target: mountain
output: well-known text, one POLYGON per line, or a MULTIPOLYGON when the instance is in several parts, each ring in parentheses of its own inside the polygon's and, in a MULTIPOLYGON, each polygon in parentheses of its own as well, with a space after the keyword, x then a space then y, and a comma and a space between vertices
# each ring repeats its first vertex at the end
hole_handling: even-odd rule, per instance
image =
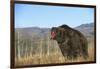
POLYGON ((38 38, 46 36, 49 32, 50 30, 50 28, 45 28, 33 27, 28 27, 24 28, 16 28, 15 31, 16 35, 19 31, 21 37, 22 34, 23 38, 31 38, 35 36, 36 37, 40 37, 38 38))
POLYGON ((94 23, 91 23, 87 24, 83 24, 74 28, 74 29, 78 30, 84 34, 85 36, 90 37, 94 35, 94 23))
MULTIPOLYGON (((17 35, 19 31, 20 36, 24 38, 29 38, 27 39, 34 37, 40 37, 38 38, 47 36, 50 31, 50 28, 46 28, 34 27, 28 27, 24 28, 15 28, 15 32, 17 35)), ((90 23, 88 24, 83 24, 74 28, 75 29, 83 33, 86 37, 90 37, 94 35, 94 23, 90 23)))

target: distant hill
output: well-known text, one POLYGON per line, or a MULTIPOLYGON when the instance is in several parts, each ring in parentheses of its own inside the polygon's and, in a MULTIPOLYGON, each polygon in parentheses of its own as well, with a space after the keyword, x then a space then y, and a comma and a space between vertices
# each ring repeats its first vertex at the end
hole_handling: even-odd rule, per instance
POLYGON ((17 34, 19 32, 21 37, 22 34, 23 36, 23 38, 30 38, 35 36, 36 37, 43 37, 49 33, 50 29, 51 28, 45 28, 33 27, 29 27, 25 28, 16 28, 15 31, 17 34))
MULTIPOLYGON (((44 37, 50 32, 50 28, 46 28, 32 27, 29 27, 25 28, 16 28, 15 31, 16 35, 19 31, 21 37, 22 36, 24 37, 22 38, 26 38, 39 37, 44 37)), ((85 36, 90 37, 94 35, 94 23, 91 23, 87 24, 83 24, 74 28, 74 29, 78 30, 84 34, 85 36)))
POLYGON ((85 36, 90 37, 94 35, 94 23, 91 23, 87 24, 83 24, 74 28, 77 30, 78 30, 84 34, 85 36))

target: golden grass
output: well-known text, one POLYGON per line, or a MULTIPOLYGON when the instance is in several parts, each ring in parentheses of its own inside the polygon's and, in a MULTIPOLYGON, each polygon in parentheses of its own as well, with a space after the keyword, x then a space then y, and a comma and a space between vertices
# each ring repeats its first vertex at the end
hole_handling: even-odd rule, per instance
POLYGON ((65 61, 63 57, 64 56, 57 55, 59 54, 53 54, 53 53, 49 55, 43 55, 41 56, 37 55, 29 56, 21 58, 15 60, 17 66, 18 65, 30 65, 35 64, 33 65, 38 64, 45 64, 58 63, 64 63, 65 61))
POLYGON ((60 51, 58 52, 51 53, 51 51, 49 55, 45 54, 47 55, 42 55, 40 56, 39 54, 27 56, 25 57, 15 58, 15 64, 16 66, 23 65, 35 65, 39 64, 37 65, 42 64, 46 64, 59 63, 64 63, 77 62, 83 62, 90 61, 94 61, 94 39, 87 39, 89 40, 88 45, 89 46, 88 50, 89 56, 87 60, 85 60, 81 57, 77 57, 79 58, 76 60, 67 60, 66 62, 60 51))

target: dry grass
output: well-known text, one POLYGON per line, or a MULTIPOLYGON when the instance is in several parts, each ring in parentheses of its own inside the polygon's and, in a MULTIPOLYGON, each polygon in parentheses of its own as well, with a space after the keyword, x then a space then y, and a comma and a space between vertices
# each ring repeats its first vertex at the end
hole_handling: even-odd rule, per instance
POLYGON ((59 52, 50 53, 49 55, 42 55, 40 56, 39 54, 33 55, 28 56, 19 58, 20 59, 16 58, 15 60, 15 64, 16 66, 23 65, 33 65, 42 64, 46 64, 59 63, 63 63, 76 62, 83 62, 90 61, 94 61, 94 39, 93 38, 89 39, 88 40, 88 46, 89 46, 88 50, 89 56, 87 60, 85 60, 81 57, 77 57, 79 58, 76 60, 69 60, 65 61, 63 56, 62 55, 60 49, 59 52))
POLYGON ((35 64, 33 65, 38 64, 45 64, 58 63, 64 63, 65 61, 62 55, 59 55, 59 53, 57 54, 53 54, 53 53, 49 55, 43 55, 40 57, 39 55, 35 55, 22 58, 14 60, 16 61, 16 65, 30 65, 35 64))

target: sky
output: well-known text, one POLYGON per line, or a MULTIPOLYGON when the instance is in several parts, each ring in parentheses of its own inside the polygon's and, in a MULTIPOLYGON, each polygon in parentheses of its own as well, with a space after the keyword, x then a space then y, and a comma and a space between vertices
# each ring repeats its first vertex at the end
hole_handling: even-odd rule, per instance
POLYGON ((94 23, 94 8, 90 8, 76 7, 69 7, 53 6, 39 5, 21 4, 15 4, 15 13, 14 11, 15 15, 15 28, 31 27, 35 27, 48 28, 60 26, 60 25, 65 24, 71 27, 75 27, 81 25, 81 24, 94 23))

